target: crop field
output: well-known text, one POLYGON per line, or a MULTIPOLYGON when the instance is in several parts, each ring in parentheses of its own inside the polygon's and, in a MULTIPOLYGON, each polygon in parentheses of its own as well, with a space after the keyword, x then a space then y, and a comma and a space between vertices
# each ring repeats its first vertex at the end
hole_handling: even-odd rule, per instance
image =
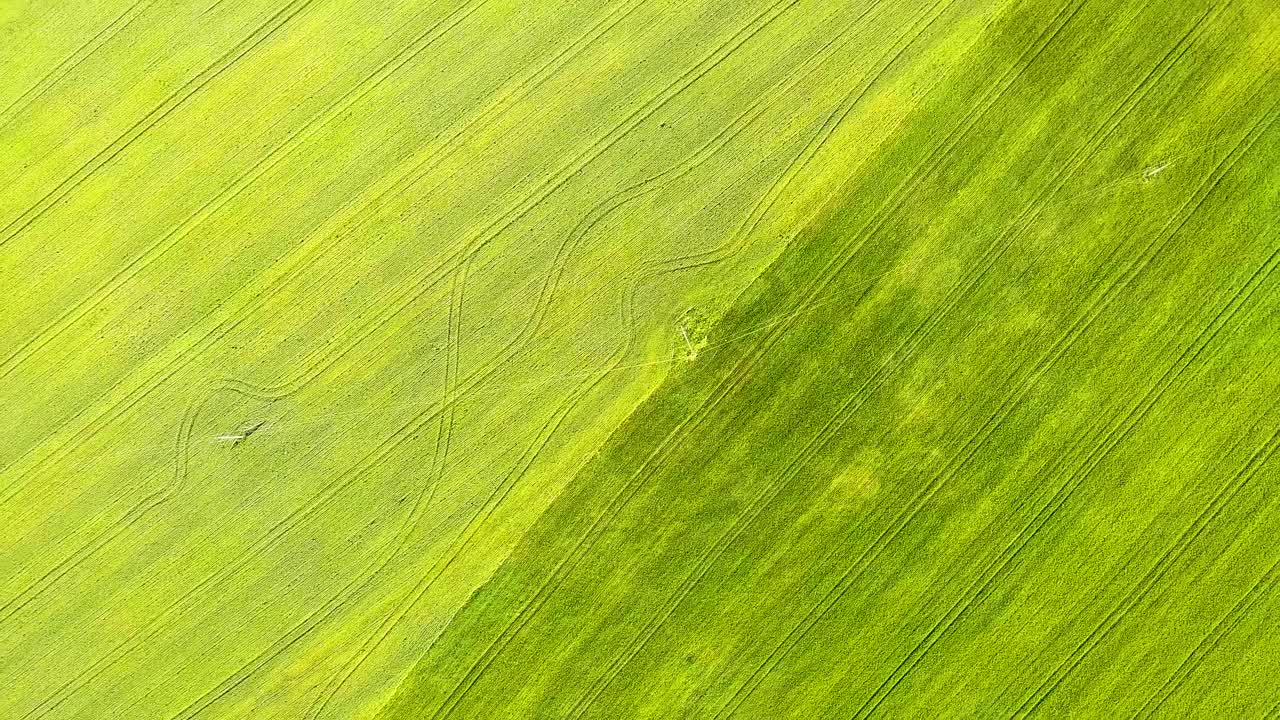
POLYGON ((591 718, 1280 718, 1280 70, 1280 6, 1271 0, 596 0, 0 0, 0 720, 591 718))

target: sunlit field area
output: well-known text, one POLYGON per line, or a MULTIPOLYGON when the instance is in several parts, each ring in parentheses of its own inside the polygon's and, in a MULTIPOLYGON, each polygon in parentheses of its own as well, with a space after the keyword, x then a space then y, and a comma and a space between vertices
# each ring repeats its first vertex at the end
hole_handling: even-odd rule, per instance
POLYGON ((1280 222, 1280 6, 1270 0, 691 0, 199 0, 0 0, 0 719, 369 719, 1280 718, 1280 222))

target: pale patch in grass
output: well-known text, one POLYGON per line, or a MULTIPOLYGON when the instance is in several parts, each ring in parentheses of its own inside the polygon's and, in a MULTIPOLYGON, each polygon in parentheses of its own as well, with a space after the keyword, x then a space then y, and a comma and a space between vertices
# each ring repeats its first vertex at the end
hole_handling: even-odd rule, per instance
POLYGON ((837 474, 830 482, 829 495, 834 504, 842 506, 853 506, 870 499, 879 493, 881 486, 882 453, 875 450, 860 452, 857 458, 837 474))

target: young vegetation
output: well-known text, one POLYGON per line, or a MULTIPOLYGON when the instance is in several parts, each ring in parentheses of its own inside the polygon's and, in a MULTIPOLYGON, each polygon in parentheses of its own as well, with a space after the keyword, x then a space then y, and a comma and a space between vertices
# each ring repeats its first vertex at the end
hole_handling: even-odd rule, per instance
POLYGON ((0 718, 77 718, 480 718, 1271 717, 1280 714, 1280 593, 1280 364, 1280 8, 1268 0, 969 0, 529 1, 216 0, 188 6, 136 0, 0 6, 0 409, 0 718))

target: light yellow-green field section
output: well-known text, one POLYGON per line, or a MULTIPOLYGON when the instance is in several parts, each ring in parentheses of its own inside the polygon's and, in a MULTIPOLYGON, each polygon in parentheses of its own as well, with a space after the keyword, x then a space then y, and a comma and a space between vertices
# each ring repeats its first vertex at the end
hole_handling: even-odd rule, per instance
POLYGON ((444 626, 617 424, 674 368, 691 360, 681 324, 688 311, 712 320, 776 255, 840 180, 890 134, 998 3, 785 1, 675 2, 253 0, 0 3, 0 718, 349 718, 373 715, 444 626))

